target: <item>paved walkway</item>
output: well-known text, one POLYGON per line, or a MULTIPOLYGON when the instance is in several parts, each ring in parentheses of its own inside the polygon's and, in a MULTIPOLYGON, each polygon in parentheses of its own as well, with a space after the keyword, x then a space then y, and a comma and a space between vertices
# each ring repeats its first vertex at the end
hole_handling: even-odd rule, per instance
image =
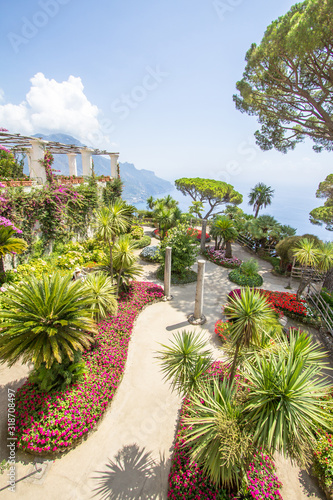
MULTIPOLYGON (((0 498, 26 500, 86 500, 94 498, 100 500, 167 499, 167 480, 173 443, 181 402, 177 395, 171 392, 169 384, 163 381, 155 355, 161 343, 168 343, 174 332, 185 328, 202 331, 211 347, 217 359, 223 356, 214 332, 214 324, 221 316, 221 306, 225 302, 227 293, 233 288, 227 278, 228 271, 207 261, 205 278, 204 309, 207 321, 203 328, 190 326, 186 316, 194 311, 195 283, 172 288, 173 301, 161 302, 148 307, 139 315, 130 344, 125 374, 111 406, 96 429, 85 442, 55 461, 45 461, 40 464, 34 463, 29 455, 18 453, 16 493, 6 490, 7 472, 0 476, 0 498)), ((324 499, 314 480, 297 468, 292 468, 286 460, 278 458, 278 475, 285 485, 282 492, 284 500, 324 499)), ((28 372, 28 368, 18 365, 11 368, 2 367, 0 371, 2 385, 0 389, 1 419, 1 459, 6 458, 5 410, 8 387, 15 388, 20 386, 28 372)), ((287 283, 286 279, 272 276, 270 263, 259 260, 265 288, 283 291, 287 283)), ((151 276, 156 265, 144 263, 144 280, 157 281, 151 276)), ((245 260, 251 256, 246 251, 235 244, 234 249, 235 255, 245 260)))

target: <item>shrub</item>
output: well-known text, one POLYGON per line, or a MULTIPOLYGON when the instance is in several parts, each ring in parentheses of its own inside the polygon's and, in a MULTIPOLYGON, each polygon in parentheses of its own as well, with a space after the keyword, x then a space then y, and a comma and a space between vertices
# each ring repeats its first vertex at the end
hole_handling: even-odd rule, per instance
POLYGON ((151 242, 151 238, 147 235, 146 235, 141 238, 141 239, 133 241, 133 247, 137 249, 139 249, 147 247, 151 242))
POLYGON ((258 275, 259 266, 258 262, 254 259, 252 258, 247 261, 243 262, 241 266, 240 267, 240 272, 245 275, 251 277, 256 275, 257 273, 258 275))
POLYGON ((132 225, 130 229, 130 233, 133 239, 138 240, 140 240, 144 235, 144 231, 143 227, 136 225, 132 225))
POLYGON ((215 250, 211 247, 207 251, 203 252, 207 259, 208 259, 216 264, 226 268, 230 268, 233 269, 237 268, 242 264, 241 260, 235 257, 233 257, 230 259, 225 257, 225 250, 215 250))
POLYGON ((333 491, 333 438, 332 434, 325 433, 318 438, 316 447, 314 451, 314 458, 313 469, 315 474, 319 479, 322 486, 328 490, 332 495, 333 491))
POLYGON ((241 286, 256 287, 260 287, 263 283, 263 278, 258 274, 253 275, 249 276, 239 271, 241 270, 236 269, 232 271, 231 271, 228 276, 229 280, 241 286))
POLYGON ((186 225, 178 225, 177 227, 170 229, 166 238, 162 242, 160 251, 162 264, 161 266, 164 273, 164 267, 166 247, 172 247, 171 272, 180 276, 180 277, 184 276, 190 268, 196 261, 198 250, 198 245, 193 236, 188 234, 186 225))
POLYGON ((152 262, 158 262, 159 260, 159 247, 157 246, 148 246, 143 249, 140 254, 140 258, 147 261, 152 262))

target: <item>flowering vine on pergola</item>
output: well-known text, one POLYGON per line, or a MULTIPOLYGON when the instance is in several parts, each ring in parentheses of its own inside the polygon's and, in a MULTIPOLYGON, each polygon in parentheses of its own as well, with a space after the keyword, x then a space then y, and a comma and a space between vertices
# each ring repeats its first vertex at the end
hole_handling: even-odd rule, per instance
POLYGON ((53 141, 49 141, 39 138, 17 134, 13 134, 0 129, 0 144, 14 152, 27 154, 29 169, 29 177, 32 179, 41 179, 43 184, 46 182, 46 173, 42 163, 46 149, 53 154, 67 154, 69 165, 69 172, 71 176, 77 176, 77 167, 76 158, 77 154, 81 154, 82 160, 83 176, 92 176, 92 155, 109 155, 111 162, 111 178, 118 178, 117 168, 119 153, 111 152, 104 150, 94 149, 84 146, 68 145, 53 141))

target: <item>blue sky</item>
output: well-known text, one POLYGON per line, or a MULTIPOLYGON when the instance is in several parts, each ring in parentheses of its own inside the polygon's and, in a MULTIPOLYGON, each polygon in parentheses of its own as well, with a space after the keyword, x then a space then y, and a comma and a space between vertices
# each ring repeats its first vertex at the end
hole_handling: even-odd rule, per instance
POLYGON ((236 81, 240 79, 245 66, 244 57, 252 42, 260 42, 267 25, 288 10, 296 2, 284 0, 165 0, 160 1, 106 0, 89 1, 85 0, 18 0, 3 4, 0 21, 2 70, 0 81, 0 124, 12 132, 33 133, 66 132, 93 146, 120 152, 120 160, 134 163, 136 167, 149 169, 170 180, 183 176, 209 177, 229 182, 245 195, 256 182, 263 181, 276 189, 275 203, 284 204, 288 194, 304 204, 305 218, 310 209, 322 203, 314 198, 317 186, 331 171, 332 155, 314 153, 310 142, 298 146, 296 150, 285 155, 275 151, 263 152, 255 145, 253 134, 259 127, 255 118, 243 115, 235 109, 232 99, 236 81))

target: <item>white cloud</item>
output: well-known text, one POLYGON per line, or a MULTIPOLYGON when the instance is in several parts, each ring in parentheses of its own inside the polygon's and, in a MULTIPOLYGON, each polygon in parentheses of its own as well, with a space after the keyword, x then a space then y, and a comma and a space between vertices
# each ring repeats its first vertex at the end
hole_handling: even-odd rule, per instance
MULTIPOLYGON (((89 101, 84 92, 84 87, 80 77, 69 76, 68 81, 58 82, 53 79, 46 78, 43 73, 37 73, 31 80, 31 87, 26 96, 25 100, 18 105, 9 103, 0 105, 0 126, 6 128, 11 132, 31 135, 39 132, 47 134, 60 132, 72 135, 84 143, 97 147, 107 147, 110 143, 109 139, 105 134, 99 119, 100 109, 89 101)), ((3 95, 0 88, 0 102, 3 95)))

